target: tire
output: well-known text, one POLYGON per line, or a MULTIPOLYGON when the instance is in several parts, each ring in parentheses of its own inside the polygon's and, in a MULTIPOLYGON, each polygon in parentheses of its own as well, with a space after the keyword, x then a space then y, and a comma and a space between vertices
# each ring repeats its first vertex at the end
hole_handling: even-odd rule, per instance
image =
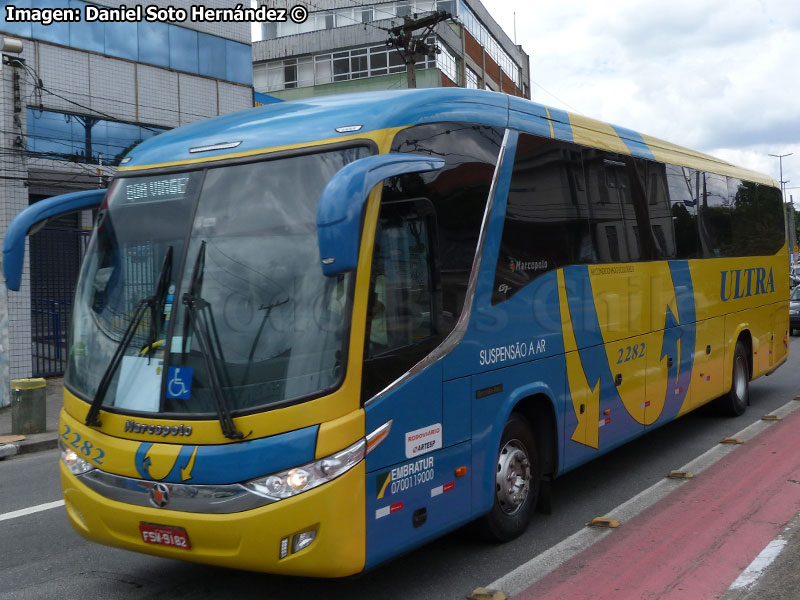
POLYGON ((504 429, 499 447, 494 485, 495 494, 492 510, 478 522, 478 529, 482 538, 495 542, 506 542, 520 536, 527 528, 531 516, 536 506, 540 487, 541 467, 534 436, 527 420, 517 413, 512 413, 504 429))
POLYGON ((737 341, 734 353, 732 369, 731 388, 729 392, 716 400, 717 407, 720 413, 727 416, 739 416, 744 413, 749 403, 749 364, 747 351, 745 346, 741 341, 737 341))

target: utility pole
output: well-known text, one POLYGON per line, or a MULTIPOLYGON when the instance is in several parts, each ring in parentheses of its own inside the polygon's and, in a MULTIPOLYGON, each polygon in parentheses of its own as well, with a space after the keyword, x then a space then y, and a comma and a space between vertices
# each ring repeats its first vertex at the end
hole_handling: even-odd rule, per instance
POLYGON ((408 89, 416 88, 416 62, 425 57, 433 58, 441 51, 435 44, 431 45, 426 42, 427 38, 433 31, 437 24, 452 18, 451 14, 445 11, 437 11, 427 16, 419 18, 415 15, 411 17, 404 17, 404 24, 388 30, 390 35, 387 44, 395 47, 406 65, 407 73, 408 89), (422 29, 422 33, 415 36, 414 32, 422 29))
POLYGON ((785 202, 785 184, 789 182, 783 180, 782 169, 782 158, 790 156, 794 153, 788 153, 786 154, 778 155, 770 154, 768 155, 774 157, 779 158, 780 172, 780 181, 779 181, 781 188, 782 197, 782 201, 785 202))

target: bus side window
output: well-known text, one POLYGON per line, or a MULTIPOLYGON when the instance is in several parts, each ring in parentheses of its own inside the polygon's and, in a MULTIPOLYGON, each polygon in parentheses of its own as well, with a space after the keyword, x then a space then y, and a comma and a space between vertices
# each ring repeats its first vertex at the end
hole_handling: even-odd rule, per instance
POLYGON ((433 335, 435 330, 433 321, 435 312, 431 247, 431 233, 428 219, 418 216, 413 210, 413 203, 398 203, 383 206, 374 250, 368 313, 369 330, 367 354, 368 359, 412 345, 433 335))
POLYGON ((695 171, 689 168, 667 164, 666 169, 667 187, 671 209, 672 222, 674 227, 676 252, 675 256, 679 259, 689 259, 698 258, 703 255, 702 248, 699 236, 697 212, 698 193, 696 184, 695 171))
POLYGON ((723 257, 734 255, 732 228, 732 203, 728 194, 727 177, 707 172, 696 172, 697 186, 701 200, 699 204, 700 228, 700 234, 707 246, 705 256, 709 258, 723 257))
POLYGON ((589 212, 589 221, 592 229, 598 263, 629 262, 639 255, 637 232, 632 228, 636 221, 630 217, 626 220, 623 211, 632 213, 630 189, 625 162, 613 159, 617 156, 598 149, 584 148, 583 153, 583 161, 587 184, 589 212))
POLYGON ((655 259, 671 259, 676 257, 676 244, 675 233, 668 192, 666 172, 664 164, 647 161, 647 172, 648 185, 647 190, 648 209, 650 224, 656 248, 656 254, 655 259))
POLYGON ((392 145, 392 152, 421 154, 445 159, 446 164, 440 171, 405 175, 386 180, 382 191, 380 226, 373 255, 373 277, 362 384, 362 401, 366 402, 401 376, 436 348, 454 328, 463 310, 485 210, 504 133, 502 129, 470 123, 445 122, 414 126, 399 132, 392 145), (420 285, 426 273, 431 280, 424 293, 420 285))
POLYGON ((520 134, 511 181, 492 298, 492 304, 503 302, 546 272, 571 264, 593 262, 595 257, 587 211, 586 196, 580 150, 577 146, 564 142, 527 134, 520 134))
POLYGON ((785 244, 783 209, 779 190, 773 187, 729 177, 728 182, 729 203, 732 208, 732 243, 734 256, 761 256, 774 255, 785 244))
POLYGON ((442 338, 437 321, 441 299, 436 253, 435 216, 430 201, 423 199, 382 203, 373 255, 369 296, 365 352, 365 367, 363 371, 362 396, 366 401, 422 359, 439 344, 442 338))

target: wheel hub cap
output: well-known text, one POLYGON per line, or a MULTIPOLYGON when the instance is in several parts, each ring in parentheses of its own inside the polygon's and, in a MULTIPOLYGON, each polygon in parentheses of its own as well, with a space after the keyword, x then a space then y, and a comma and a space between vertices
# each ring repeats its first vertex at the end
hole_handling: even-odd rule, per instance
POLYGON ((499 454, 496 476, 496 493, 499 504, 503 512, 510 515, 516 513, 524 503, 530 490, 530 463, 524 447, 518 440, 509 440, 499 454))

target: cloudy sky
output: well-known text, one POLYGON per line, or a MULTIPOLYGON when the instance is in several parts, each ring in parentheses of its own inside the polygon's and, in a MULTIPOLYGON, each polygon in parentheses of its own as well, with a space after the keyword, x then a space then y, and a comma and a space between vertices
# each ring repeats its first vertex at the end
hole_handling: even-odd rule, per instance
POLYGON ((532 99, 656 136, 768 174, 779 180, 779 161, 768 154, 795 154, 783 159, 783 176, 789 194, 800 210, 800 4, 795 0, 635 0, 535 2, 528 0, 481 0, 498 22, 513 38, 516 11, 516 40, 530 56, 532 99))

